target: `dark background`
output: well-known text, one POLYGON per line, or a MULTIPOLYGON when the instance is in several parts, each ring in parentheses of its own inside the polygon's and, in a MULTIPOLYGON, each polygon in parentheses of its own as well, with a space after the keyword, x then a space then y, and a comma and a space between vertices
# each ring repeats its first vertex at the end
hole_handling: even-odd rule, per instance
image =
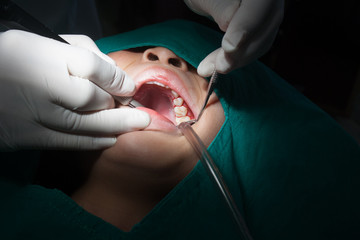
MULTIPOLYGON (((360 81, 359 77, 360 63, 359 59, 360 53, 360 1, 336 1, 330 0, 326 1, 320 0, 310 1, 298 0, 286 1, 285 15, 277 37, 270 51, 260 59, 311 100, 334 117, 354 118, 360 125, 360 111, 359 107, 360 81)), ((133 29, 145 25, 173 18, 184 18, 200 22, 218 30, 217 25, 210 20, 193 13, 187 7, 182 0, 136 0, 128 1, 98 0, 97 4, 105 36, 133 29)))

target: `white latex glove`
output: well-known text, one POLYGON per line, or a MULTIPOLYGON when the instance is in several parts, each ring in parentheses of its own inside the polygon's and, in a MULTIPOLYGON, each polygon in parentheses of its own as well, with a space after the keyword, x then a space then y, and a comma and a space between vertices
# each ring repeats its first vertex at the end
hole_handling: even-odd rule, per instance
POLYGON ((184 0, 187 5, 195 12, 204 16, 212 17, 225 34, 223 38, 221 47, 208 55, 199 65, 198 70, 199 74, 206 77, 211 75, 215 67, 219 73, 227 73, 237 68, 244 66, 262 56, 271 46, 274 40, 283 17, 284 5, 284 0, 191 0, 184 0))
POLYGON ((109 147, 116 142, 116 134, 143 128, 149 124, 150 119, 147 113, 131 108, 114 109, 114 100, 108 92, 115 95, 132 95, 135 89, 133 81, 107 56, 101 53, 90 38, 78 35, 68 35, 62 36, 73 45, 66 44, 30 33, 16 30, 11 30, 0 34, 0 151, 35 148, 50 149, 99 149, 109 147))

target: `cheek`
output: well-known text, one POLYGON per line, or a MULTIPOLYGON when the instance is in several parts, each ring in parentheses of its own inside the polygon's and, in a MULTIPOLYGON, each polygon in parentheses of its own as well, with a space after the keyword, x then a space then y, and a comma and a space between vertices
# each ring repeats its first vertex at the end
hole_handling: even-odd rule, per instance
POLYGON ((190 72, 189 71, 186 75, 185 80, 185 85, 190 94, 193 98, 192 100, 194 101, 199 108, 199 110, 202 106, 206 96, 208 85, 208 81, 194 73, 190 72))
POLYGON ((123 51, 121 51, 117 52, 109 53, 108 56, 112 58, 115 62, 117 66, 124 70, 128 69, 135 63, 141 59, 141 55, 139 53, 135 53, 123 51))
POLYGON ((207 147, 210 145, 210 144, 214 139, 221 128, 225 120, 225 118, 224 111, 221 104, 217 98, 217 97, 213 95, 210 99, 209 102, 210 106, 209 104, 208 106, 204 112, 198 123, 194 124, 193 128, 197 133, 207 147))

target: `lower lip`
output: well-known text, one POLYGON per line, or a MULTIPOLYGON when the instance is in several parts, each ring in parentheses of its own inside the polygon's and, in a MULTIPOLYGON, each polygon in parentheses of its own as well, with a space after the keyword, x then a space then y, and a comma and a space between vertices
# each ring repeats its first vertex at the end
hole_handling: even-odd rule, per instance
POLYGON ((141 110, 148 113, 150 115, 151 119, 150 125, 143 130, 147 130, 164 131, 177 131, 177 128, 170 120, 163 116, 159 114, 155 111, 151 109, 143 107, 137 107, 137 109, 141 110))

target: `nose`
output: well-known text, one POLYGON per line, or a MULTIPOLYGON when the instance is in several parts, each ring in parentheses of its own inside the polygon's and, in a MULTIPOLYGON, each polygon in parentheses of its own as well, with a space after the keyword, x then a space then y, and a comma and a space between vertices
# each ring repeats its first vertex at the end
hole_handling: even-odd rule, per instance
POLYGON ((150 48, 146 50, 143 54, 143 59, 144 61, 157 62, 175 67, 185 71, 188 71, 187 64, 183 59, 179 57, 169 49, 162 47, 153 47, 155 48, 150 48))

